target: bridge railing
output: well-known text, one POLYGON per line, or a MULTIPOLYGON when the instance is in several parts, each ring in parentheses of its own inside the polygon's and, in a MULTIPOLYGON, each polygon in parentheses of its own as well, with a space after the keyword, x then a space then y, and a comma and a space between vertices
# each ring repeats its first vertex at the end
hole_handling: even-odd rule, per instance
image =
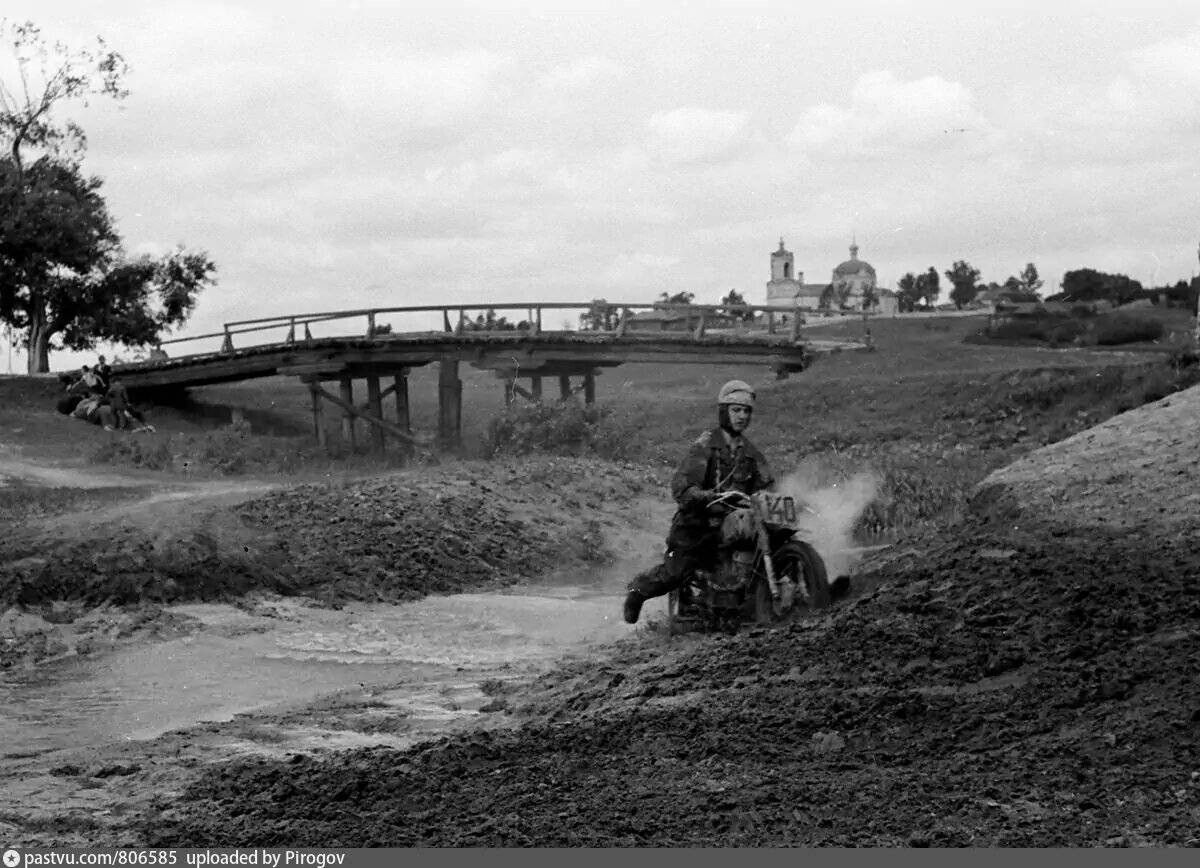
POLYGON ((801 340, 801 328, 809 318, 833 316, 863 320, 865 344, 870 342, 869 318, 876 314, 870 311, 821 310, 780 305, 703 305, 659 302, 644 304, 593 302, 504 303, 383 307, 287 314, 226 322, 219 332, 161 340, 159 347, 219 339, 219 352, 264 345, 301 343, 328 337, 382 338, 388 335, 442 333, 461 335, 469 333, 520 334, 530 335, 579 333, 622 337, 631 333, 686 333, 699 342, 708 334, 787 336, 792 343, 801 340), (405 318, 411 325, 418 316, 426 327, 398 330, 394 323, 383 319, 405 318), (566 313, 574 314, 561 328, 547 328, 548 318, 566 313), (234 342, 235 335, 264 335, 273 332, 269 340, 234 342), (343 326, 330 333, 324 326, 335 323, 343 326), (324 333, 314 336, 313 327, 324 333))

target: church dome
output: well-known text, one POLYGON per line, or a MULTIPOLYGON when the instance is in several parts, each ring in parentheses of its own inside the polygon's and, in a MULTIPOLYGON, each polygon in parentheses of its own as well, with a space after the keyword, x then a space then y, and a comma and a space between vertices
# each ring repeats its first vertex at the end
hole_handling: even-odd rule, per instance
POLYGON ((834 276, 844 276, 848 277, 853 275, 864 274, 875 275, 875 269, 869 263, 858 259, 857 255, 858 251, 858 245, 852 244, 850 248, 851 259, 841 263, 833 269, 834 276))

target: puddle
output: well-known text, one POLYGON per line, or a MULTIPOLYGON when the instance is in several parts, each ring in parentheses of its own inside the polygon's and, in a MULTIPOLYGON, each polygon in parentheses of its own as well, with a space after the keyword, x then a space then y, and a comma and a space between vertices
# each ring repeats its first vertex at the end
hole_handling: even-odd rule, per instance
POLYGON ((339 610, 308 607, 282 600, 253 615, 225 605, 185 605, 175 609, 202 622, 203 628, 186 637, 123 648, 101 657, 67 660, 27 673, 8 674, 0 682, 0 744, 7 759, 126 741, 145 740, 199 723, 227 721, 244 712, 299 706, 348 689, 401 712, 419 729, 472 714, 487 701, 478 688, 488 678, 510 678, 551 664, 566 653, 628 636, 633 629, 619 618, 621 586, 611 574, 584 585, 523 587, 506 592, 433 597, 404 605, 350 604, 339 610))

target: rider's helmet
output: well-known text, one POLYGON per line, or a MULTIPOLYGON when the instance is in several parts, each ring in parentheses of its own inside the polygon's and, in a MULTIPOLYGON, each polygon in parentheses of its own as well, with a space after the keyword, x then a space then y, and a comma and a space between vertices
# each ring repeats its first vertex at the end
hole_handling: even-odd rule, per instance
POLYGON ((753 409, 756 397, 755 391, 749 384, 739 380, 731 380, 722 386, 718 395, 718 405, 739 404, 753 409))

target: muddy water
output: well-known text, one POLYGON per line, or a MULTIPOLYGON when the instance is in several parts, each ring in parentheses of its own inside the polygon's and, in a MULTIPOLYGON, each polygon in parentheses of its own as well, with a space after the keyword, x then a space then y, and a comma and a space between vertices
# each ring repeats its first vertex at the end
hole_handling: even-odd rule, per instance
POLYGON ((576 585, 545 582, 504 592, 435 597, 404 605, 351 604, 339 610, 312 607, 288 600, 263 601, 248 611, 224 605, 190 605, 175 608, 198 622, 197 629, 185 637, 124 648, 102 657, 64 661, 31 674, 6 676, 0 683, 0 752, 9 760, 117 742, 143 740, 205 721, 228 721, 236 715, 273 708, 296 707, 340 691, 370 698, 412 720, 413 732, 437 730, 439 721, 473 715, 487 701, 479 687, 482 680, 517 678, 549 665, 566 653, 617 640, 633 629, 620 620, 621 574, 575 575, 576 585))

